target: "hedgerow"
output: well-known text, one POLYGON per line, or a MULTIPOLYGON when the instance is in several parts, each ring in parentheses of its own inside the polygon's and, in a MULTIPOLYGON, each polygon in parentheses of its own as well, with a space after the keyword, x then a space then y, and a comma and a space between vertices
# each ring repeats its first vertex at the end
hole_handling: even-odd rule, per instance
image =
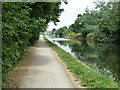
POLYGON ((16 64, 20 59, 21 55, 22 55, 29 45, 34 45, 35 41, 39 39, 40 32, 45 31, 49 22, 51 21, 55 22, 54 23, 58 21, 58 19, 57 19, 60 15, 60 13, 64 10, 59 9, 59 7, 60 3, 56 2, 51 3, 47 3, 25 2, 2 2, 2 38, 2 64, 3 68, 2 69, 3 73, 7 72, 16 65, 16 64))

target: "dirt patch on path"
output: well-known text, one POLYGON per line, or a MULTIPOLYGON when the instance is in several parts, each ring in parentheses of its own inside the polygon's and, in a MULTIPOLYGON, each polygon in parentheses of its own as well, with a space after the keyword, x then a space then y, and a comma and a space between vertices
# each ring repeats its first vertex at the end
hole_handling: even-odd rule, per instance
POLYGON ((4 85, 8 88, 20 88, 21 85, 24 81, 28 73, 29 66, 30 66, 32 61, 33 55, 34 49, 35 51, 35 46, 32 46, 28 48, 22 56, 22 58, 19 63, 15 66, 13 70, 10 71, 7 75, 8 79, 8 83, 3 83, 3 85, 4 85))

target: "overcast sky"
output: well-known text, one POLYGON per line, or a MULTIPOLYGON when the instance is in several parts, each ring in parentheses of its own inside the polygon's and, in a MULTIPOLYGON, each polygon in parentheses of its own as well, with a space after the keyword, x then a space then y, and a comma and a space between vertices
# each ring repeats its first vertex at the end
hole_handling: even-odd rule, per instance
POLYGON ((90 8, 90 9, 95 7, 95 4, 92 2, 96 0, 68 0, 68 4, 64 4, 62 1, 62 3, 60 7, 60 8, 64 8, 64 13, 63 11, 59 19, 61 21, 57 23, 57 26, 53 25, 55 24, 53 23, 52 22, 47 25, 49 25, 47 31, 49 31, 53 29, 54 28, 58 29, 59 28, 64 26, 68 26, 74 23, 74 22, 77 18, 78 13, 79 14, 83 14, 85 12, 85 8, 87 7, 90 8))

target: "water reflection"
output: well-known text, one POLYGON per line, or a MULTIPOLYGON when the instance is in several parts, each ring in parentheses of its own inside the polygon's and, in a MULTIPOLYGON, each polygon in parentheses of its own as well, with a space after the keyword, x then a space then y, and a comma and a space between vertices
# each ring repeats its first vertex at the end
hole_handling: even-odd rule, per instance
POLYGON ((119 64, 117 63, 119 62, 118 59, 119 50, 118 48, 118 44, 114 44, 104 43, 105 44, 100 43, 96 43, 93 41, 88 41, 82 40, 84 41, 73 40, 69 40, 71 41, 54 41, 55 45, 56 44, 67 52, 68 52, 73 56, 77 58, 86 64, 93 68, 98 72, 104 73, 104 72, 100 70, 103 70, 99 68, 104 68, 104 70, 111 70, 112 74, 112 75, 116 76, 114 75, 118 75, 120 76, 119 72, 118 71, 119 64), (95 66, 97 67, 92 67, 95 66))

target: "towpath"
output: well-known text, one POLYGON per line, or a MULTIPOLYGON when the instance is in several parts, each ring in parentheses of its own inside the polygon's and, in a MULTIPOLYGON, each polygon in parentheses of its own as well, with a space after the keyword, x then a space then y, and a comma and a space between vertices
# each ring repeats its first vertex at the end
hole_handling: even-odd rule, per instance
POLYGON ((31 66, 30 66, 28 74, 22 86, 20 87, 23 88, 74 88, 73 83, 72 85, 71 81, 67 75, 67 74, 61 63, 55 54, 56 53, 53 53, 51 49, 44 40, 42 36, 41 36, 35 49, 34 54, 33 60, 31 66))

